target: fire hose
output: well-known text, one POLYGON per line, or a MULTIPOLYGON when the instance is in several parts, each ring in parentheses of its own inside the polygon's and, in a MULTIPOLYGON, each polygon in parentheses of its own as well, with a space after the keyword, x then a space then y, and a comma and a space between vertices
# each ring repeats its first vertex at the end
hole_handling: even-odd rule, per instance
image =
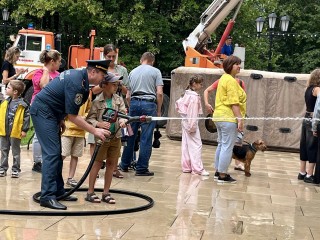
MULTIPOLYGON (((111 210, 91 211, 30 211, 8 210, 0 210, 0 214, 15 215, 24 215, 47 216, 75 216, 98 215, 103 215, 120 214, 136 212, 146 210, 154 206, 154 200, 150 197, 146 195, 140 193, 122 190, 110 189, 110 192, 113 193, 122 194, 140 198, 146 200, 148 203, 144 205, 136 207, 124 209, 111 210)), ((133 122, 148 122, 152 121, 152 117, 143 115, 144 116, 129 116, 123 113, 117 111, 111 108, 106 108, 101 119, 106 122, 112 123, 116 122, 119 118, 123 118, 127 120, 126 124, 133 122)), ((62 200, 74 193, 75 191, 79 191, 83 192, 88 191, 88 188, 80 188, 83 183, 86 179, 89 174, 101 146, 103 142, 100 140, 98 140, 95 147, 94 152, 89 163, 87 168, 85 172, 75 187, 69 189, 65 189, 67 192, 61 196, 57 197, 57 201, 62 200)), ((41 192, 38 192, 33 195, 33 200, 39 204, 40 201, 41 192)), ((93 189, 97 192, 103 192, 103 189, 99 188, 93 189)), ((111 141, 112 137, 106 140, 111 141)), ((119 131, 120 127, 115 131, 119 131)), ((114 133, 113 137, 116 135, 114 133)))

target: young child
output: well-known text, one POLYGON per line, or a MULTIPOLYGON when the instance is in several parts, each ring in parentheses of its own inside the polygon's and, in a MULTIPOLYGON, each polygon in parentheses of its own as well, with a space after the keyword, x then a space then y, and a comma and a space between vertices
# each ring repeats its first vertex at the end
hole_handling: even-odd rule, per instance
POLYGON ((201 156, 202 143, 199 129, 197 117, 202 113, 201 100, 199 95, 197 92, 202 88, 203 79, 200 75, 196 75, 191 77, 189 84, 187 88, 183 97, 176 101, 176 110, 180 113, 182 118, 186 118, 182 120, 182 141, 181 145, 182 155, 181 159, 182 169, 183 173, 189 173, 198 174, 204 176, 209 176, 209 172, 204 169, 201 156))
MULTIPOLYGON (((69 168, 69 173, 66 185, 73 187, 77 185, 77 181, 74 178, 79 156, 80 157, 83 155, 84 141, 86 131, 80 128, 69 120, 67 118, 65 122, 66 129, 62 135, 61 138, 62 151, 62 155, 63 161, 67 156, 71 156, 69 168)), ((78 115, 85 118, 89 111, 91 106, 91 98, 89 97, 87 101, 81 106, 79 110, 78 115)))
POLYGON ((115 204, 115 199, 111 197, 109 191, 113 175, 113 172, 120 155, 121 143, 121 131, 117 131, 118 127, 126 128, 126 120, 124 119, 118 118, 117 122, 111 124, 102 120, 102 115, 106 108, 111 108, 123 113, 126 111, 123 98, 116 94, 119 82, 117 82, 123 78, 120 76, 116 76, 112 73, 108 73, 104 80, 99 84, 103 91, 103 92, 96 97, 92 104, 92 106, 87 117, 87 122, 91 123, 95 127, 109 129, 112 138, 105 142, 101 146, 89 175, 89 188, 85 200, 94 203, 100 203, 102 201, 111 204, 115 204), (103 159, 106 159, 106 164, 104 182, 104 189, 101 200, 99 198, 94 192, 96 177, 102 165, 103 159))
POLYGON ((9 167, 8 162, 8 157, 11 145, 12 149, 13 162, 11 176, 13 178, 19 178, 20 168, 20 148, 21 138, 26 136, 27 131, 29 130, 30 122, 29 106, 20 96, 23 92, 25 88, 24 82, 17 80, 10 80, 6 90, 6 94, 8 98, 2 101, 0 107, 0 135, 1 157, 0 173, 0 177, 4 177, 9 167))

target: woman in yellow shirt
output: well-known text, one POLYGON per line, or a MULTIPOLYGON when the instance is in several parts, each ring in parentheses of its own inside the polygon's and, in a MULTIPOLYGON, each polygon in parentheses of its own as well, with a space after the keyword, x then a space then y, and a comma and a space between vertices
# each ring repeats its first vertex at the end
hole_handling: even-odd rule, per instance
POLYGON ((231 177, 227 172, 229 166, 232 158, 232 152, 237 136, 237 132, 243 132, 243 118, 245 117, 246 109, 246 94, 245 92, 238 83, 235 78, 236 75, 240 70, 241 59, 235 56, 231 56, 223 61, 223 67, 225 72, 220 79, 216 94, 215 105, 215 110, 213 114, 213 120, 217 128, 218 136, 218 146, 216 150, 215 161, 215 168, 216 170, 215 177, 219 183, 236 183, 236 180, 231 177))

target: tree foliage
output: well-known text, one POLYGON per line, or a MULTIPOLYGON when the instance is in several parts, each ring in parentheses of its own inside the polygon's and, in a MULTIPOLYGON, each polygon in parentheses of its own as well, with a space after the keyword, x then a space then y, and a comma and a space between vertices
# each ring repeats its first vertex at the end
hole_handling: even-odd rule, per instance
MULTIPOLYGON (((10 22, 25 27, 28 23, 33 22, 37 28, 62 33, 63 39, 63 53, 66 54, 68 46, 72 44, 89 44, 87 37, 91 29, 96 29, 97 33, 96 46, 102 46, 108 43, 115 43, 120 49, 120 56, 130 70, 139 64, 139 58, 144 51, 151 51, 156 54, 157 66, 165 75, 169 75, 172 69, 184 64, 184 55, 182 42, 194 29, 199 23, 200 16, 212 2, 211 0, 133 0, 129 1, 121 0, 31 0, 1 0, 0 9, 7 7, 11 13, 10 22)), ((266 28, 260 38, 256 34, 255 20, 259 15, 267 18, 268 14, 274 11, 278 16, 289 15, 291 19, 289 32, 297 34, 295 36, 275 37, 272 49, 272 63, 274 71, 297 72, 307 72, 319 66, 320 42, 319 38, 309 36, 320 33, 318 27, 320 23, 320 9, 319 0, 307 0, 303 1, 295 0, 244 0, 232 32, 234 42, 246 46, 246 68, 267 70, 268 61, 269 41, 266 28)), ((231 13, 212 36, 213 40, 212 48, 216 47, 228 21, 232 17, 231 13)), ((10 29, 11 33, 18 30, 10 29)))

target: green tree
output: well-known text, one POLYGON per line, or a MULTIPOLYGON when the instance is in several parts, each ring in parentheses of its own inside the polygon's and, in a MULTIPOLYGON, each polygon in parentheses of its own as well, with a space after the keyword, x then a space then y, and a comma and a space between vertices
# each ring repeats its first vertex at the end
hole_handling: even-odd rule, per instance
MULTIPOLYGON (((66 55, 68 46, 72 44, 83 44, 88 46, 89 42, 87 37, 91 29, 96 29, 97 33, 96 46, 102 46, 108 43, 115 43, 120 49, 120 60, 125 62, 129 70, 138 65, 141 54, 146 51, 153 51, 156 55, 156 65, 165 75, 169 75, 173 69, 184 64, 184 54, 182 42, 194 29, 199 23, 201 15, 213 0, 134 0, 130 1, 120 0, 79 0, 75 1, 69 0, 1 0, 0 8, 8 7, 11 13, 10 22, 26 27, 28 23, 33 22, 37 28, 62 33, 63 45, 63 54, 66 55)), ((274 71, 295 72, 308 72, 319 65, 320 41, 314 34, 320 34, 317 28, 320 20, 319 0, 307 0, 303 1, 295 0, 288 1, 282 0, 245 0, 241 8, 232 32, 233 42, 246 46, 246 68, 266 70, 268 65, 269 40, 266 36, 267 32, 266 27, 260 38, 256 34, 255 19, 259 16, 267 17, 269 13, 275 11, 278 16, 289 15, 291 19, 289 31, 290 36, 276 37, 272 49, 272 63, 274 71)), ((216 47, 229 19, 232 17, 232 12, 211 36, 213 40, 212 47, 216 47)))

